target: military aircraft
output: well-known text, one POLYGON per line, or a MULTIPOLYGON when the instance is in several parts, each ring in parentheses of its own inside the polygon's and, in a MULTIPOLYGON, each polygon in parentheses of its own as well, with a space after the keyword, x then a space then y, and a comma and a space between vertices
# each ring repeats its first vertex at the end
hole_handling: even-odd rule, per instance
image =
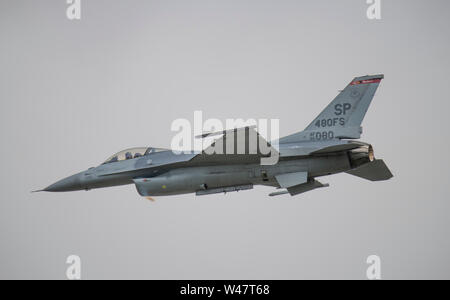
POLYGON ((370 144, 356 140, 360 138, 362 133, 361 123, 384 75, 355 77, 337 96, 303 131, 276 140, 278 160, 274 165, 261 165, 261 159, 268 156, 260 151, 249 151, 251 147, 248 141, 251 133, 257 133, 258 146, 265 142, 269 147, 272 146, 251 127, 239 128, 216 133, 207 133, 202 136, 222 135, 209 147, 218 147, 226 145, 230 141, 235 142, 234 149, 239 145, 238 135, 244 131, 246 152, 240 154, 224 152, 220 153, 208 151, 178 153, 169 149, 151 148, 137 148, 125 150, 113 155, 100 165, 61 180, 40 191, 55 192, 63 192, 94 189, 135 183, 139 195, 146 197, 173 195, 189 193, 204 195, 252 189, 254 185, 270 186, 278 189, 269 195, 274 196, 285 194, 296 195, 329 185, 319 182, 316 178, 343 172, 372 181, 388 180, 393 176, 382 159, 375 159, 373 148, 370 144))

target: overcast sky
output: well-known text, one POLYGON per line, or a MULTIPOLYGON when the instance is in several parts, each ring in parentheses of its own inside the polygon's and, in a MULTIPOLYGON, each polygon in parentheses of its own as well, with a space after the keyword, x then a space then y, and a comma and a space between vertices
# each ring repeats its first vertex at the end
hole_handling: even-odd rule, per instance
POLYGON ((380 255, 383 279, 416 278, 450 278, 449 120, 450 2, 442 0, 422 1, 382 1, 382 20, 368 20, 366 0, 278 1, 259 0, 197 1, 130 1, 82 0, 81 21, 69 21, 66 16, 67 1, 0 1, 0 134, 1 138, 0 241, 0 278, 64 279, 69 255, 81 256, 83 279, 366 279, 367 256, 380 255), (331 187, 296 196, 267 197, 272 188, 258 187, 251 191, 199 197, 192 195, 157 197, 154 203, 139 197, 133 185, 85 192, 30 194, 31 190, 42 188, 64 177, 99 164, 115 152, 135 146, 169 147, 172 137, 171 122, 179 117, 193 120, 194 110, 202 110, 205 118, 257 118, 280 119, 280 136, 300 131, 357 75, 386 74, 363 123, 363 140, 373 144, 376 156, 385 160, 396 177, 387 182, 373 183, 345 174, 322 178, 331 187))

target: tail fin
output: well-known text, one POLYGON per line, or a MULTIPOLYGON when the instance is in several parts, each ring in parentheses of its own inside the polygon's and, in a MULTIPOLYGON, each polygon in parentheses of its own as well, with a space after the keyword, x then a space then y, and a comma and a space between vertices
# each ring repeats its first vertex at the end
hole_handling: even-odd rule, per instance
POLYGON ((301 132, 280 139, 280 143, 290 143, 304 141, 321 141, 325 140, 346 138, 351 139, 359 139, 362 132, 361 124, 376 91, 384 75, 376 75, 372 76, 366 76, 354 78, 322 112, 301 132))

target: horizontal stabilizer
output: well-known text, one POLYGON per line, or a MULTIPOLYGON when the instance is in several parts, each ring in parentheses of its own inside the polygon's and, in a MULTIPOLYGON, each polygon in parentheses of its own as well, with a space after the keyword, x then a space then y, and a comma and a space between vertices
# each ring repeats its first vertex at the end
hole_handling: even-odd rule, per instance
POLYGON ((368 163, 346 172, 346 173, 372 181, 380 181, 387 180, 393 177, 393 175, 386 165, 383 160, 375 160, 369 163, 368 163))

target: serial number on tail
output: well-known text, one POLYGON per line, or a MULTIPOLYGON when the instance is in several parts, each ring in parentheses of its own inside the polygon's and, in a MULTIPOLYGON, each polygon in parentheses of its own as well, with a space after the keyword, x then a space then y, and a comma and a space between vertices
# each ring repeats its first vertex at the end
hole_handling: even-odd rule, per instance
POLYGON ((313 141, 318 141, 329 140, 333 139, 335 135, 333 131, 324 131, 320 132, 311 132, 310 135, 310 140, 313 141))

